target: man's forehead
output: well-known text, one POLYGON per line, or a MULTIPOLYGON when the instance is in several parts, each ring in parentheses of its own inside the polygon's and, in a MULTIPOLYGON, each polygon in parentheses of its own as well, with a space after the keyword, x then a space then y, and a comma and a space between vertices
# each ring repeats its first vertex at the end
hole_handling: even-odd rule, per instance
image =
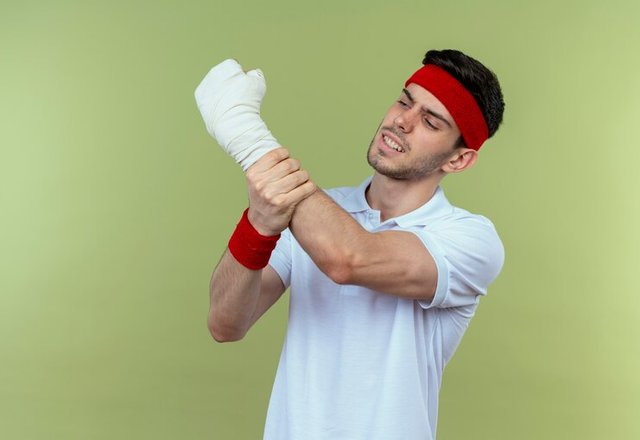
POLYGON ((409 93, 411 98, 417 103, 424 106, 445 116, 450 120, 452 120, 451 116, 449 112, 442 102, 426 89, 419 85, 411 82, 406 88, 409 93))
POLYGON ((454 119, 442 102, 429 91, 420 85, 413 83, 409 83, 405 89, 408 93, 409 98, 426 110, 439 114, 447 120, 452 127, 456 126, 454 119))

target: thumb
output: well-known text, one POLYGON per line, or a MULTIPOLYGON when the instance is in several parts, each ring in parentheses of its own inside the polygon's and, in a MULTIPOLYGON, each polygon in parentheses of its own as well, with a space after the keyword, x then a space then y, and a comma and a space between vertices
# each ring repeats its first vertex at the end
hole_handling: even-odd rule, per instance
POLYGON ((254 69, 247 72, 247 75, 257 78, 258 78, 264 81, 264 75, 261 69, 254 69))
POLYGON ((265 78, 263 72, 259 69, 253 69, 246 73, 247 77, 250 78, 262 100, 266 92, 266 83, 265 78))

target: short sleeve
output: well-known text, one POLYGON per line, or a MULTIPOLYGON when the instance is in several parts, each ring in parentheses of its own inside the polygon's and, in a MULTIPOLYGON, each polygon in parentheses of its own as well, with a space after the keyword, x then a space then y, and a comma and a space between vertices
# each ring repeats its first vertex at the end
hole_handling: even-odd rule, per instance
POLYGON ((286 289, 290 286, 291 276, 291 233, 288 228, 282 232, 274 250, 271 255, 269 262, 269 265, 274 269, 281 279, 286 289))
POLYGON ((504 262, 504 249, 501 241, 492 223, 487 219, 481 216, 475 216, 462 218, 449 222, 445 226, 431 230, 426 227, 412 230, 421 240, 435 261, 438 273, 437 287, 434 297, 431 301, 418 301, 423 308, 444 308, 465 306, 477 303, 480 296, 486 295, 488 287, 499 274, 504 262))

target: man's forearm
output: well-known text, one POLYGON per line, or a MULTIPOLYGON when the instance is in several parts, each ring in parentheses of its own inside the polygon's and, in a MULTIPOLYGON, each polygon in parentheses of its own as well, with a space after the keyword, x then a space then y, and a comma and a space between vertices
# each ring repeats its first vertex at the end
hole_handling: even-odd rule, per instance
POLYGON ((351 261, 368 232, 326 194, 322 191, 317 191, 297 205, 292 217, 290 228, 296 239, 324 273, 336 282, 348 282, 351 261))
POLYGON ((208 326, 213 338, 220 342, 239 340, 245 335, 252 323, 260 295, 261 279, 262 270, 250 270, 238 263, 227 248, 213 273, 210 285, 210 307, 208 321, 208 326))

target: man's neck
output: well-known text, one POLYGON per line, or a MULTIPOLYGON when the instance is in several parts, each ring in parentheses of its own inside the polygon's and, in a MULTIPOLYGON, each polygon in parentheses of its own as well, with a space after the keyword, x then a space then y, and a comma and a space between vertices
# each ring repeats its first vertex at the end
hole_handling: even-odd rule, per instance
POLYGON ((442 178, 441 176, 432 175, 419 180, 398 180, 387 177, 376 172, 366 192, 366 199, 370 207, 380 212, 381 221, 400 216, 410 212, 418 208, 428 202, 434 194, 442 178))

